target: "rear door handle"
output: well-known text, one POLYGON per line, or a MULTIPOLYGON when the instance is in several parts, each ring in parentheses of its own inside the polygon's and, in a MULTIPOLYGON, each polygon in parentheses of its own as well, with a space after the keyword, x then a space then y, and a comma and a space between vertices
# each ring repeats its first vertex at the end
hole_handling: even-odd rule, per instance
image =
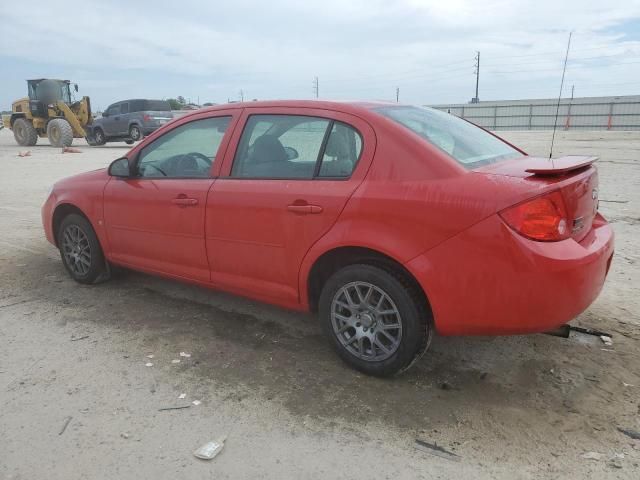
POLYGON ((288 210, 293 213, 304 214, 317 214, 322 213, 323 209, 322 207, 318 205, 305 204, 299 205, 301 204, 294 204, 286 206, 288 210))
POLYGON ((198 204, 198 200, 194 198, 189 198, 180 196, 173 199, 172 198, 172 203, 181 207, 194 206, 198 204))

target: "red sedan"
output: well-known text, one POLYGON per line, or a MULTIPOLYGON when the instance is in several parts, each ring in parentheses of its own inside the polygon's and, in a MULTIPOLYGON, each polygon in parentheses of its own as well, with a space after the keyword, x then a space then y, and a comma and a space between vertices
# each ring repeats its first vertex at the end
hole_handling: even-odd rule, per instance
POLYGON ((281 101, 226 105, 200 110, 168 123, 107 168, 75 176, 56 183, 42 210, 46 238, 59 248, 65 268, 78 283, 94 283, 107 278, 113 264, 228 291, 292 309, 317 311, 331 342, 345 362, 369 374, 388 375, 403 371, 425 352, 433 335, 499 335, 549 331, 574 318, 592 303, 603 286, 613 255, 613 230, 598 212, 598 180, 592 157, 565 157, 552 161, 527 156, 522 150, 465 121, 436 110, 394 104, 281 101))

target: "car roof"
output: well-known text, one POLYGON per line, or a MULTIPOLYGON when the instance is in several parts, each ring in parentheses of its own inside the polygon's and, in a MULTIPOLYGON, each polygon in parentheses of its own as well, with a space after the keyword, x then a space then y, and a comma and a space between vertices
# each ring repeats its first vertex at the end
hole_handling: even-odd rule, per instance
POLYGON ((265 101, 259 101, 237 102, 217 105, 196 110, 194 113, 198 113, 210 111, 224 110, 232 108, 274 108, 281 107, 326 109, 355 114, 367 112, 377 107, 397 105, 397 103, 377 101, 340 101, 318 100, 267 100, 265 101))

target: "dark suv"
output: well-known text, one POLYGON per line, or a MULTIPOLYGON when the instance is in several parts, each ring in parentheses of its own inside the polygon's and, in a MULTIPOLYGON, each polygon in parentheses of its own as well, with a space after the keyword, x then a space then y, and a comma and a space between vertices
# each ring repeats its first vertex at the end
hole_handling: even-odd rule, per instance
POLYGON ((102 118, 98 118, 93 121, 90 135, 98 146, 110 141, 124 141, 129 145, 141 139, 169 121, 173 118, 170 105, 167 101, 159 100, 134 99, 117 102, 111 105, 102 113, 102 118))

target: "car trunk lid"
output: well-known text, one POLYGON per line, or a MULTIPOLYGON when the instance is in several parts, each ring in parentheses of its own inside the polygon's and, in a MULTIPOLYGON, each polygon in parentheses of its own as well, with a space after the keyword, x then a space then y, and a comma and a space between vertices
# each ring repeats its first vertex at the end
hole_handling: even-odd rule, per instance
POLYGON ((514 199, 514 204, 557 190, 561 192, 567 212, 571 238, 577 241, 582 240, 591 229, 598 207, 598 179, 597 170, 592 164, 597 161, 597 157, 585 156, 566 156, 551 160, 546 158, 525 156, 520 158, 488 165, 475 169, 476 172, 507 177, 513 177, 514 186, 517 185, 518 194, 514 199))

